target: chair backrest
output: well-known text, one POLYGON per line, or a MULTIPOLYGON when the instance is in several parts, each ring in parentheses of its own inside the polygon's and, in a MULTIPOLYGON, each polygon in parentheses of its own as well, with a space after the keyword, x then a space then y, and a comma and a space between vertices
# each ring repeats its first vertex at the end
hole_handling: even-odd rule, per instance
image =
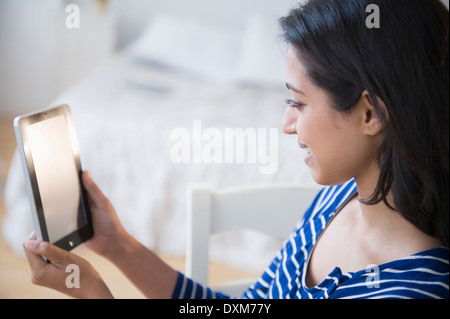
MULTIPOLYGON (((303 214, 311 204, 318 191, 317 188, 294 185, 276 185, 269 185, 247 186, 228 188, 213 192, 207 185, 192 185, 188 188, 187 205, 186 275, 199 283, 207 285, 209 260, 208 255, 210 235, 227 231, 245 229, 259 231, 283 239, 288 237, 303 214)), ((246 281, 237 284, 227 284, 222 287, 216 287, 217 290, 230 294, 235 297, 239 297, 241 292, 252 282, 246 281)))

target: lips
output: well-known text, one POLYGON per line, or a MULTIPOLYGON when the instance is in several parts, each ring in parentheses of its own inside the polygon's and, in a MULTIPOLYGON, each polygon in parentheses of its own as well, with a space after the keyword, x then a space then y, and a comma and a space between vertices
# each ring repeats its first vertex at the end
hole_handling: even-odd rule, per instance
POLYGON ((311 151, 308 146, 300 142, 298 143, 300 148, 306 151, 307 154, 310 154, 311 152, 311 151))
POLYGON ((312 157, 312 153, 308 146, 305 144, 300 142, 298 143, 300 148, 304 150, 305 150, 305 151, 307 155, 305 159, 305 163, 308 165, 312 157))

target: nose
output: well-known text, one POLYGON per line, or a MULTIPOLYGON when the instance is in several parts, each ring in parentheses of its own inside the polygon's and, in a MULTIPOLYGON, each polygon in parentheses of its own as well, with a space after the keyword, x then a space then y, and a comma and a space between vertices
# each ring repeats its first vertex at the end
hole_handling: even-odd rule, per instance
POLYGON ((297 114, 298 113, 296 109, 292 107, 288 106, 284 114, 282 122, 282 129, 285 134, 296 134, 296 130, 297 114))

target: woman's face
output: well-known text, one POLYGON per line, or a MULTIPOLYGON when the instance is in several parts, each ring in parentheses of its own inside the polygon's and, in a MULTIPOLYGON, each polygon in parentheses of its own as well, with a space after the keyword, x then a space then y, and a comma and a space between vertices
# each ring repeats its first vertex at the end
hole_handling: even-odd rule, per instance
POLYGON ((363 174, 370 164, 374 162, 376 147, 362 132, 361 117, 361 112, 356 111, 349 114, 343 114, 333 109, 325 91, 311 83, 306 76, 305 69, 299 59, 295 49, 289 48, 287 54, 287 86, 290 92, 290 101, 283 118, 282 129, 287 134, 297 134, 299 147, 306 151, 305 163, 310 167, 312 176, 316 182, 322 185, 337 185, 363 174))

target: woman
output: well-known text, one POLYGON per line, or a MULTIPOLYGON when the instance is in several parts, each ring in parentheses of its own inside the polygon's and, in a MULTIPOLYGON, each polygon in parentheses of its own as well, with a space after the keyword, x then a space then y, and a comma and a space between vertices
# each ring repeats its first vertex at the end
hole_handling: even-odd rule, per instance
MULTIPOLYGON (((449 216, 448 187, 449 169, 448 10, 437 0, 310 0, 281 19, 282 35, 288 44, 287 59, 287 85, 290 95, 282 126, 284 133, 296 135, 299 147, 307 151, 305 161, 318 184, 328 185, 319 193, 300 224, 259 280, 243 294, 243 298, 449 298, 448 269, 449 216), (366 25, 368 4, 376 4, 379 9, 379 28, 366 25)), ((83 178, 92 211, 95 236, 85 245, 115 263, 148 298, 226 297, 194 282, 172 269, 127 233, 118 220, 113 207, 85 171, 83 178)), ((30 239, 24 245, 34 283, 50 287, 77 297, 112 297, 99 275, 87 261, 45 242, 30 239), (82 270, 80 289, 68 289, 65 285, 65 264, 77 264, 82 270), (40 255, 54 262, 46 265, 40 255)))

